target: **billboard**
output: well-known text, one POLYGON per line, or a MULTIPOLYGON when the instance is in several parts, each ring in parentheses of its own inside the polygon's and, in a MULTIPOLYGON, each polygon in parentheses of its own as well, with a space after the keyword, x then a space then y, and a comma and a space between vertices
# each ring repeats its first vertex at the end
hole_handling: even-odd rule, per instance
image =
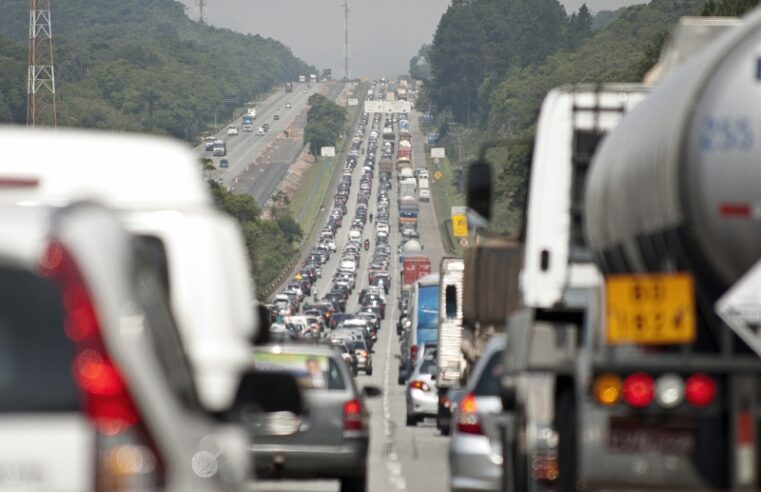
POLYGON ((335 157, 336 153, 335 152, 335 147, 333 146, 327 146, 325 147, 321 147, 321 156, 324 157, 335 157))

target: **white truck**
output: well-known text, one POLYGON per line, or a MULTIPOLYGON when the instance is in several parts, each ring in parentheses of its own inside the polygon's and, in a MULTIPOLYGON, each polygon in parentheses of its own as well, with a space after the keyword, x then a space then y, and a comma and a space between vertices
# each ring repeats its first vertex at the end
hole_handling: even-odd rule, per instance
POLYGON ((460 382, 464 360, 461 350, 461 345, 463 325, 463 298, 464 262, 463 258, 445 257, 441 261, 439 271, 440 293, 437 346, 436 358, 437 362, 437 379, 438 397, 437 427, 444 435, 448 435, 450 430, 451 408, 448 404, 447 394, 451 388, 457 386, 460 382))

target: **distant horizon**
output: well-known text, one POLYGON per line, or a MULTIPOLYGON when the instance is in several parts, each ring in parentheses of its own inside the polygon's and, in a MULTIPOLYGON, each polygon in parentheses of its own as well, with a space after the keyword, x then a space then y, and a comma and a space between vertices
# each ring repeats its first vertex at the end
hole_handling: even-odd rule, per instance
MULTIPOLYGON (((261 0, 217 0, 207 3, 207 22, 217 27, 227 28, 247 34, 256 34, 279 41, 289 47, 297 57, 320 69, 331 68, 334 77, 342 78, 344 74, 344 18, 342 6, 345 0, 280 0, 276 2, 265 2, 261 0)), ((383 76, 394 77, 408 72, 408 62, 423 44, 432 42, 439 20, 450 4, 452 0, 387 0, 383 2, 369 2, 365 0, 349 0, 350 13, 350 71, 353 78, 365 76, 375 78, 383 76)), ((591 11, 614 10, 622 6, 649 2, 649 0, 560 0, 570 15, 586 2, 591 11)), ((197 0, 181 0, 188 8, 188 14, 192 17, 197 14, 197 0)))

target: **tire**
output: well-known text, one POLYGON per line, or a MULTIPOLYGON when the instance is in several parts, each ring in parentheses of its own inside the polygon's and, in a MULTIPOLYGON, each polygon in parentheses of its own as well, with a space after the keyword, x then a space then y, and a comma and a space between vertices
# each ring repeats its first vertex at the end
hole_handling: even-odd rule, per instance
POLYGON ((411 426, 416 427, 418 423, 418 419, 416 416, 412 415, 407 415, 406 418, 406 426, 411 426))
POLYGON ((373 370, 371 366, 366 372, 367 377, 368 376, 372 376, 373 372, 373 370))
POLYGON ((344 477, 340 479, 340 492, 366 492, 366 474, 362 474, 361 476, 357 477, 344 477))
POLYGON ((397 379, 398 385, 404 385, 405 383, 405 379, 400 372, 398 376, 398 381, 397 379))
POLYGON ((577 458, 576 453, 577 431, 575 396, 573 387, 569 385, 562 388, 558 396, 557 407, 557 422, 556 429, 564 429, 559 433, 558 454, 559 477, 558 490, 562 492, 573 492, 576 490, 577 472, 577 458))

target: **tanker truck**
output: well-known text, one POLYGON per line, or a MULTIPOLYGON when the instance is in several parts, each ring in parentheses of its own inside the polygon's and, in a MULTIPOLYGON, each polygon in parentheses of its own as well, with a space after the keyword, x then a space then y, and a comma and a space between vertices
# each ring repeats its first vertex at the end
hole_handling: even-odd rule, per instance
POLYGON ((759 490, 759 396, 761 392, 761 344, 758 333, 761 309, 761 212, 761 118, 757 114, 761 68, 757 47, 761 41, 761 11, 756 11, 666 77, 610 131, 598 148, 578 149, 579 137, 568 140, 574 152, 566 222, 544 222, 544 231, 555 234, 555 245, 532 242, 532 227, 543 204, 534 186, 549 179, 535 166, 549 147, 542 144, 544 108, 540 118, 532 174, 525 263, 521 278, 525 307, 509 319, 502 400, 505 418, 503 478, 509 490, 759 490), (563 248, 568 249, 563 278, 541 284, 542 274, 564 264, 563 248))
POLYGON ((567 440, 568 456, 577 456, 577 480, 588 488, 629 489, 633 486, 664 490, 759 490, 759 427, 761 383, 761 345, 758 331, 761 291, 756 266, 761 256, 761 117, 759 113, 761 69, 758 47, 761 42, 761 10, 756 10, 736 28, 729 30, 669 77, 610 134, 594 158, 584 200, 586 242, 605 278, 596 329, 587 331, 575 396, 566 418, 578 424, 567 440))

